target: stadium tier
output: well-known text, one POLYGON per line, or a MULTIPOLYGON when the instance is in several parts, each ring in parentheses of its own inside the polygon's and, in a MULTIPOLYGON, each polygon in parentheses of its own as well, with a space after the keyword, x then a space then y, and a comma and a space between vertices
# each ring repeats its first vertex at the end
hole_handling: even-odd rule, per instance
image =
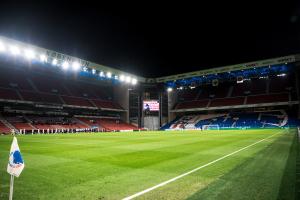
POLYGON ((121 106, 111 100, 112 98, 112 92, 104 86, 91 84, 81 81, 71 81, 60 78, 54 76, 57 74, 49 73, 29 73, 20 69, 8 69, 6 67, 0 75, 0 99, 7 101, 14 101, 31 102, 49 104, 68 105, 66 106, 97 108, 124 110, 121 106))
MULTIPOLYGON (((147 78, 131 74, 112 68, 70 56, 32 46, 36 54, 30 59, 25 59, 19 55, 9 55, 4 50, 0 55, 0 117, 1 121, 0 131, 4 133, 12 132, 35 133, 48 131, 52 132, 79 131, 118 131, 141 130, 179 129, 240 128, 280 128, 292 126, 296 126, 300 117, 299 98, 299 55, 294 55, 197 71, 157 78, 147 78)), ((15 41, 21 49, 29 46, 19 42, 15 41)), ((4 43, 14 41, 1 36, 4 43)))
POLYGON ((283 111, 259 112, 247 112, 235 113, 213 114, 191 115, 186 115, 179 118, 169 123, 162 127, 162 130, 171 129, 178 129, 180 130, 185 129, 189 130, 190 129, 201 129, 208 128, 212 127, 212 129, 218 128, 219 129, 234 129, 239 128, 237 129, 256 128, 277 128, 296 127, 300 125, 300 121, 292 117, 290 117, 283 111))
POLYGON ((230 106, 244 105, 251 104, 272 103, 285 102, 287 103, 291 101, 297 100, 296 93, 296 88, 292 81, 287 77, 271 77, 268 79, 260 79, 248 81, 244 81, 243 83, 231 83, 222 84, 218 86, 206 85, 200 88, 202 89, 180 89, 178 96, 178 103, 175 105, 174 110, 211 107, 230 106), (194 98, 190 98, 187 94, 189 94, 192 92, 194 98))

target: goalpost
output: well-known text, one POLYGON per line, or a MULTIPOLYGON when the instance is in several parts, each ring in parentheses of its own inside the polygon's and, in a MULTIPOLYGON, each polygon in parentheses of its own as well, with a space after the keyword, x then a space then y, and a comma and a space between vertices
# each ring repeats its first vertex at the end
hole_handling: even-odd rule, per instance
POLYGON ((202 130, 220 130, 220 129, 219 125, 203 125, 202 128, 202 130))

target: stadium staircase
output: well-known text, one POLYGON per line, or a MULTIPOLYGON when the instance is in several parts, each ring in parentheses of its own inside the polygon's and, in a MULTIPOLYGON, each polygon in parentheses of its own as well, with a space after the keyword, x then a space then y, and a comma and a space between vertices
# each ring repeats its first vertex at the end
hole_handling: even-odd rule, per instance
POLYGON ((12 129, 13 130, 14 130, 17 134, 18 130, 4 118, 3 117, 0 113, 0 121, 2 125, 1 126, 1 133, 3 130, 3 133, 10 133, 12 129))

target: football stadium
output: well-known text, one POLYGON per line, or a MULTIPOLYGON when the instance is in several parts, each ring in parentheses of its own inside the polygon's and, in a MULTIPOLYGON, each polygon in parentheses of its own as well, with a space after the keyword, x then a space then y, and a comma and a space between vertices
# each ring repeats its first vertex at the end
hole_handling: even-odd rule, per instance
POLYGON ((20 199, 143 199, 300 199, 300 188, 299 119, 300 115, 299 100, 299 66, 300 56, 296 54, 262 60, 155 78, 147 78, 51 50, 4 37, 0 37, 0 107, 0 156, 0 199, 8 199, 12 188, 11 178, 6 171, 9 150, 14 135, 17 139, 22 157, 13 157, 12 164, 23 164, 24 169, 20 177, 14 179, 13 198, 20 199))

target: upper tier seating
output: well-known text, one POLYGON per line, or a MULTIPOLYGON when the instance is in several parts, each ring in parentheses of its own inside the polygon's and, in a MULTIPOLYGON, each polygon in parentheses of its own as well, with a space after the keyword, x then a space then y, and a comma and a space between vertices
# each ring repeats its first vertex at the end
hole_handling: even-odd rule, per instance
POLYGON ((112 101, 113 91, 112 86, 97 85, 85 82, 81 80, 68 80, 58 77, 49 76, 44 72, 28 73, 22 70, 13 68, 11 69, 4 69, 0 76, 0 99, 11 100, 19 100, 42 103, 61 104, 59 105, 65 104, 73 106, 97 107, 104 109, 124 109, 119 105, 112 101))
POLYGON ((258 79, 256 80, 246 81, 242 83, 236 83, 233 88, 232 95, 233 96, 241 96, 250 95, 261 94, 266 93, 267 85, 267 80, 265 79, 258 79))
POLYGON ((95 105, 99 108, 104 108, 108 109, 106 108, 115 109, 124 109, 121 106, 111 101, 106 101, 94 99, 92 100, 95 105))
POLYGON ((22 96, 25 101, 42 102, 58 104, 62 104, 62 102, 59 97, 58 95, 44 93, 40 93, 24 91, 20 91, 21 96, 22 96))
POLYGON ((21 100, 16 91, 17 90, 11 89, 0 88, 0 99, 16 100, 21 100))
POLYGON ((74 97, 66 96, 62 96, 63 99, 66 104, 71 105, 79 106, 94 107, 89 101, 88 99, 84 98, 74 97))
POLYGON ((275 77, 271 79, 270 80, 270 93, 274 93, 287 92, 291 90, 292 90, 294 84, 292 80, 292 79, 287 76, 288 77, 275 77))
POLYGON ((196 100, 197 96, 200 91, 200 90, 196 88, 197 89, 193 89, 181 90, 178 92, 178 99, 181 101, 189 101, 196 100))
POLYGON ((71 95, 63 86, 61 83, 61 80, 53 78, 49 78, 44 76, 36 76, 32 75, 31 77, 31 81, 32 80, 39 91, 43 92, 59 94, 67 95, 71 95))
POLYGON ((264 103, 281 102, 285 102, 289 101, 289 98, 287 93, 282 93, 280 94, 268 94, 252 96, 249 96, 247 100, 247 104, 253 104, 264 103))
POLYGON ((97 98, 97 97, 94 92, 89 85, 89 84, 82 83, 78 83, 74 81, 72 82, 64 82, 64 84, 71 94, 73 96, 89 98, 97 98))
POLYGON ((177 104, 176 107, 176 109, 183 109, 196 108, 200 108, 207 107, 209 100, 199 100, 195 101, 183 102, 177 104))
POLYGON ((210 107, 225 106, 240 105, 244 104, 244 99, 246 98, 242 97, 236 97, 232 98, 228 98, 218 99, 213 99, 211 102, 210 107))
POLYGON ((2 70, 0 76, 0 87, 12 88, 16 89, 27 90, 33 90, 33 89, 28 81, 26 76, 22 76, 24 75, 17 70, 11 69, 8 71, 2 70))
POLYGON ((198 87, 193 91, 198 91, 197 100, 189 101, 191 100, 184 100, 181 97, 185 95, 184 93, 192 92, 189 90, 179 90, 180 93, 177 105, 176 104, 175 109, 186 109, 197 108, 214 107, 225 106, 244 105, 245 97, 248 96, 247 99, 246 104, 272 103, 293 101, 297 100, 297 96, 294 87, 293 88, 294 83, 292 80, 291 74, 283 77, 271 77, 268 79, 258 79, 258 78, 245 81, 242 83, 222 83, 218 86, 206 85, 198 87))

